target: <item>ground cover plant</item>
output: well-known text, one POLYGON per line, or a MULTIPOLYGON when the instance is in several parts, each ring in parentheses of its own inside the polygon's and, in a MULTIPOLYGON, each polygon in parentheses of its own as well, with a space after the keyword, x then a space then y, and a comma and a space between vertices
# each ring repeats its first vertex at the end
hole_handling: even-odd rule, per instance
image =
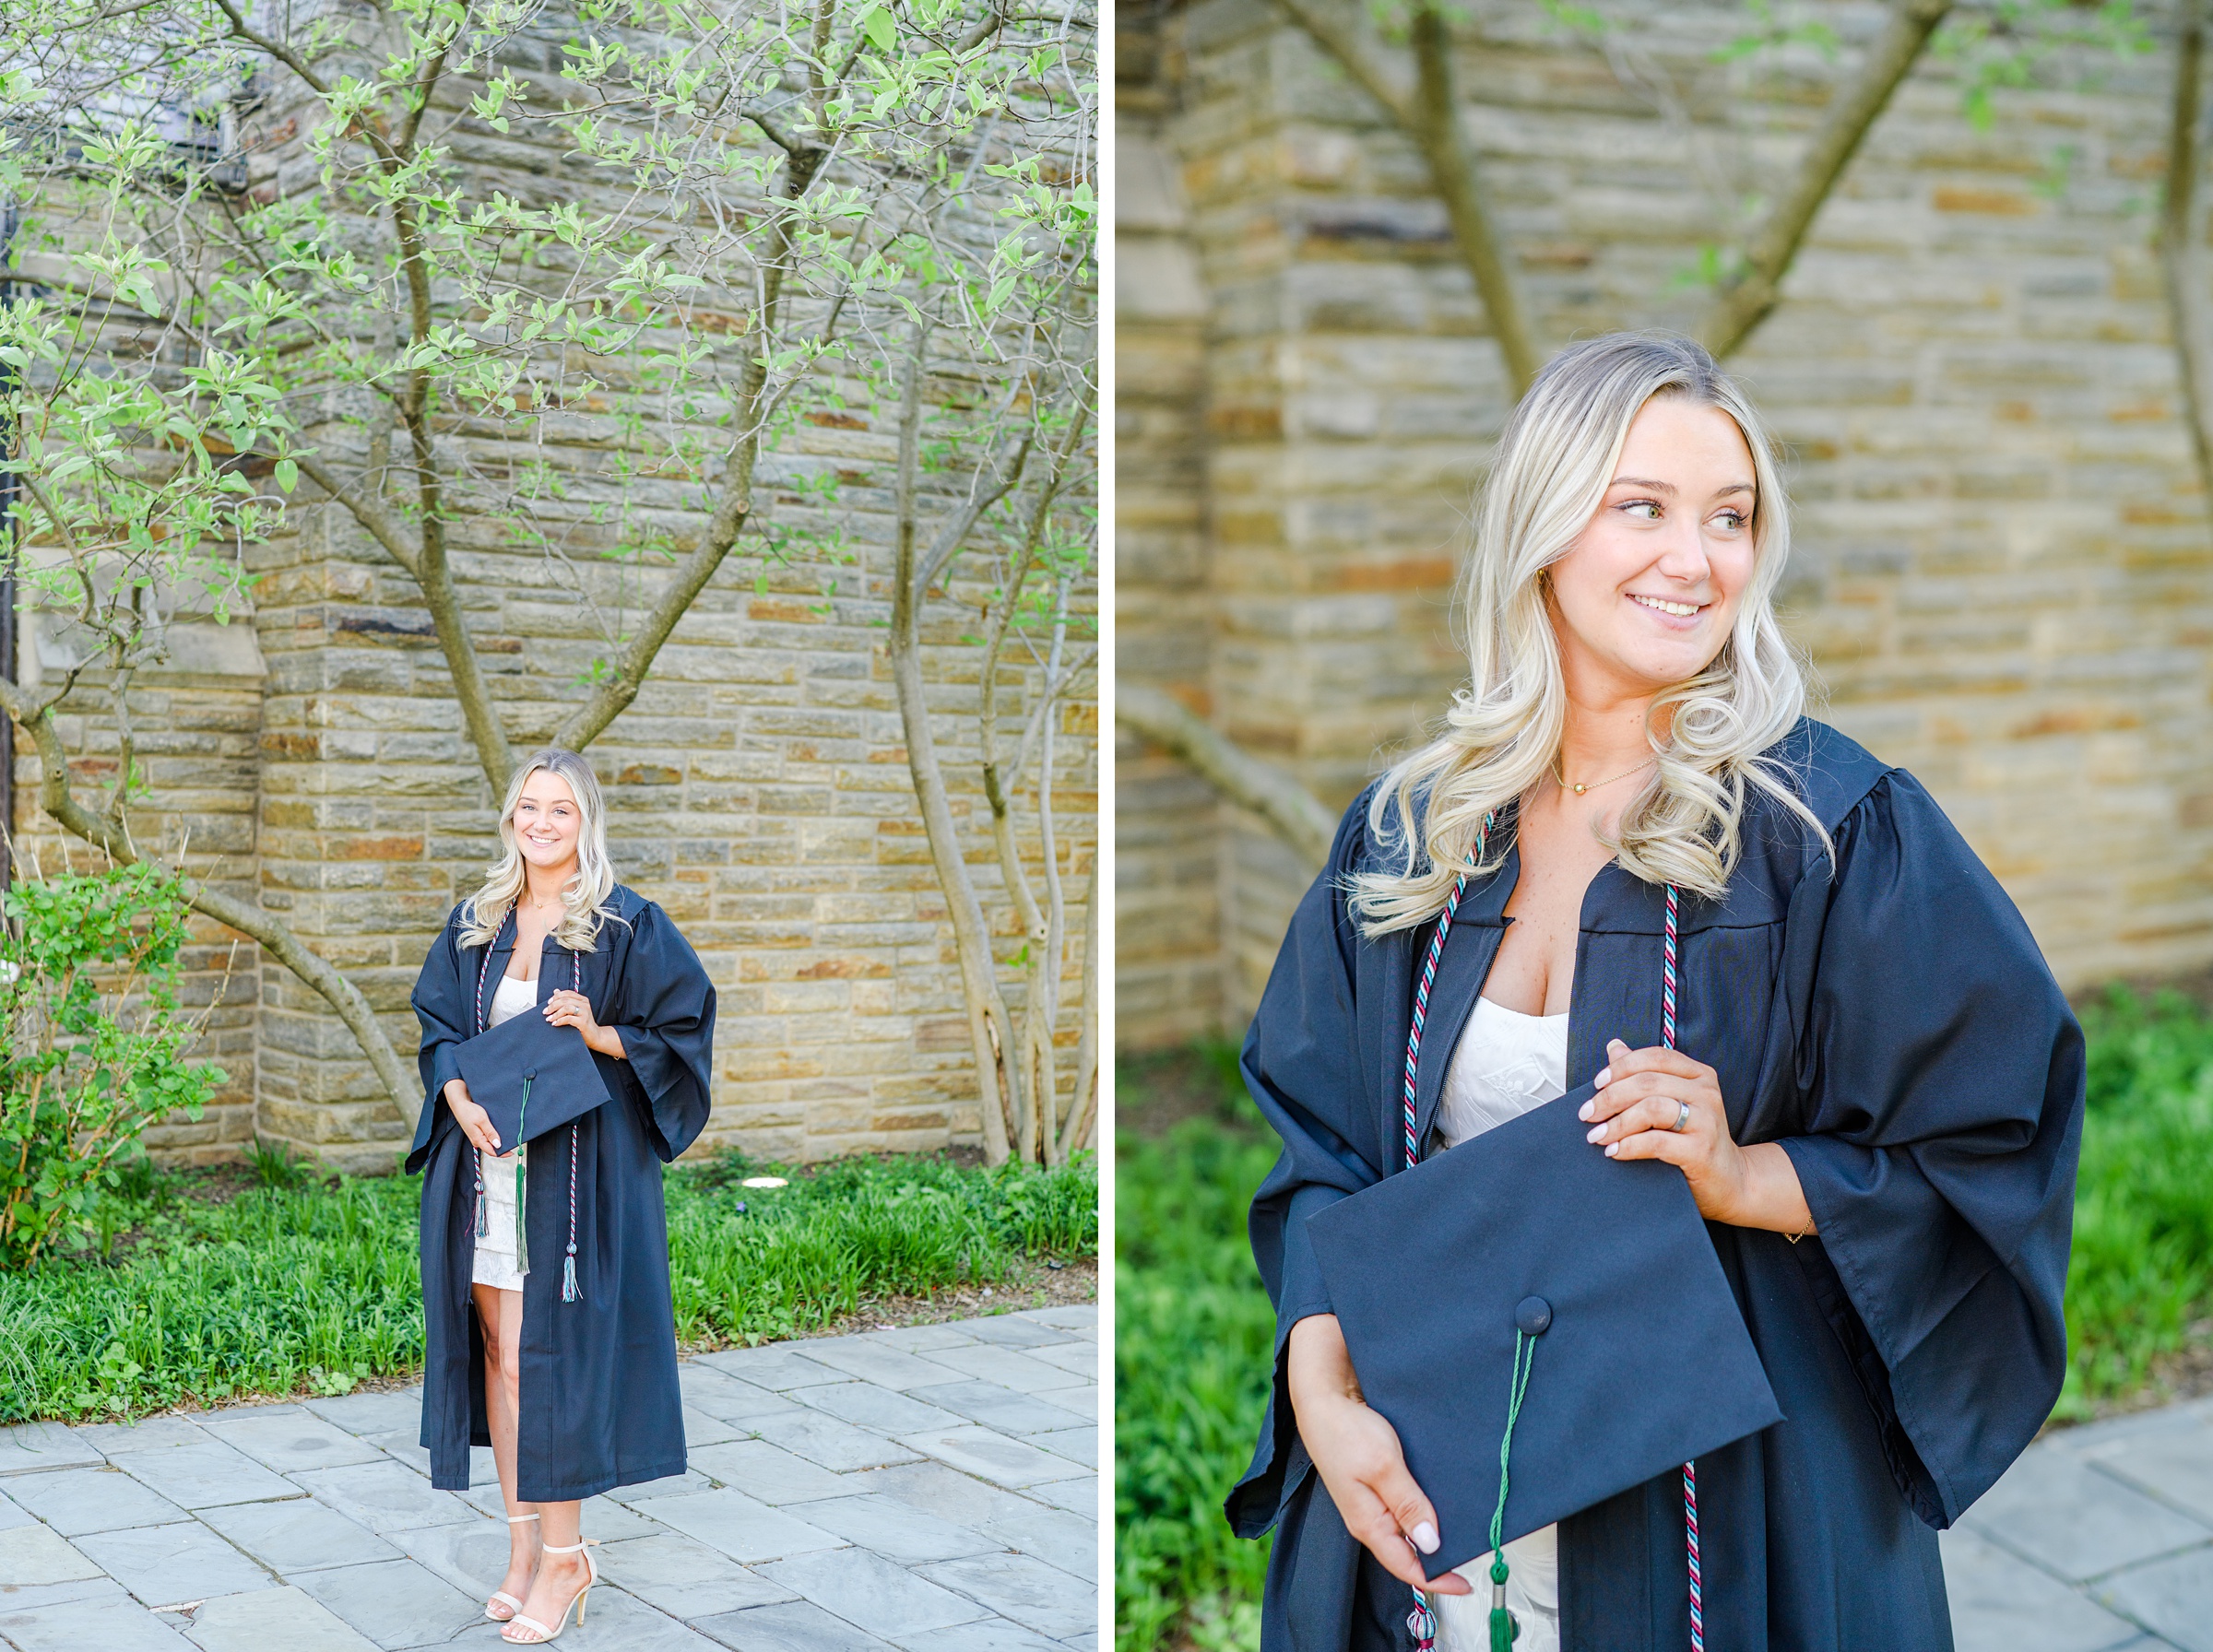
MULTIPOLYGON (((253 1394, 343 1393, 366 1379, 411 1375, 423 1358, 416 1238, 420 1179, 401 1176, 326 1179, 277 1153, 261 1153, 248 1172, 163 1173, 137 1159, 99 1209, 89 1250, 0 1275, 0 1425, 38 1418, 107 1419, 253 1394)), ((669 1170, 666 1182, 679 1338, 691 1344, 759 1341, 824 1328, 876 1298, 928 1295, 957 1283, 1006 1280, 1029 1260, 1085 1257, 1096 1251, 1098 1179, 1089 1154, 1052 1170, 965 1166, 944 1157, 852 1160, 802 1171, 728 1156, 669 1170), (787 1178, 782 1189, 742 1188, 742 1178, 764 1174, 787 1178)))
MULTIPOLYGON (((1186 1646, 1205 1652, 1258 1645, 1258 1603, 1268 1549, 1230 1536, 1220 1505, 1248 1460, 1267 1393, 1274 1323, 1245 1240, 1245 1207, 1275 1156, 1274 1139, 1237 1085, 1232 1052, 1219 1048, 1136 1066, 1120 1096, 1124 1127, 1117 1143, 1117 1652, 1186 1646)), ((2213 1016, 2193 997, 2114 987, 2081 1010, 2089 1045, 2089 1092, 2066 1303, 2070 1365, 2054 1420, 2072 1422, 2203 1388, 2213 1371, 2213 1016)))

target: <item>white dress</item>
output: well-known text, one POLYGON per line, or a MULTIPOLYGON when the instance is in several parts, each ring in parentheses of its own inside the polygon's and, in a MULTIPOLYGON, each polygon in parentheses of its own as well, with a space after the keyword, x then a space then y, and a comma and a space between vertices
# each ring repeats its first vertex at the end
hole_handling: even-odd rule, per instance
MULTIPOLYGON (((1449 1149, 1565 1093, 1568 1016, 1531 1016, 1479 997, 1451 1057, 1436 1124, 1449 1149)), ((1548 1527, 1504 1545, 1509 1568, 1506 1602, 1521 1625, 1514 1652, 1559 1652, 1556 1527, 1548 1527)), ((1493 1587, 1488 1575, 1489 1552, 1457 1569, 1474 1587, 1469 1596, 1431 1596, 1438 1619, 1438 1652, 1487 1652, 1493 1587)))
MULTIPOLYGON (((479 1149, 478 1152, 485 1193, 487 1233, 476 1239, 471 1282, 520 1292, 524 1286, 524 1277, 517 1269, 516 1191, 517 1153, 495 1157, 479 1149)), ((493 1028, 538 1003, 538 983, 503 975, 498 984, 486 1018, 493 1028)))

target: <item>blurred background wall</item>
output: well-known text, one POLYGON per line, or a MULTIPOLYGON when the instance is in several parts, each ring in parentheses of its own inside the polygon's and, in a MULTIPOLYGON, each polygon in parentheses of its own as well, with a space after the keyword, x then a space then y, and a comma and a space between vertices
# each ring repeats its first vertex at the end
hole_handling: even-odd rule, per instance
MULTIPOLYGON (((2019 903, 2065 984, 2195 973, 2213 962, 2212 548, 2155 246, 2174 71, 2170 53, 2069 42, 2060 28, 2018 77, 1966 50, 1923 54, 1821 207, 1773 312, 1730 360, 1785 442, 1797 524, 1785 618, 1817 674, 1822 716, 1928 784, 2019 903)), ((1464 513, 1512 396, 1498 347, 1417 153, 1374 101, 1265 0, 1142 1, 1118 8, 1118 674, 1159 688, 1338 808, 1444 705, 1464 670, 1445 606, 1464 513)), ((1618 326, 1693 326, 1710 301, 1715 254, 1769 198, 1887 7, 1853 2, 1770 10, 1716 0, 1608 0, 1601 12, 1477 0, 1453 26, 1453 65, 1470 133, 1544 348, 1618 326)), ((1125 734, 1118 746, 1118 1041, 1142 1050, 1242 1028, 1311 864, 1173 760, 1125 734)))

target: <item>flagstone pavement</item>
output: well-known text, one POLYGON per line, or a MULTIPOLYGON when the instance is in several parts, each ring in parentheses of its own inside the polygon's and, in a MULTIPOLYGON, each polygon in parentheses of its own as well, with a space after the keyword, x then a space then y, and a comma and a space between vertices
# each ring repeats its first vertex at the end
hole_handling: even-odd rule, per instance
MULTIPOLYGON (((727 1351, 683 1363, 688 1472, 589 1500, 583 1517, 603 1579, 560 1644, 577 1652, 1039 1652, 1097 1649, 1096 1308, 1083 1304, 727 1351)), ((41 1422, 0 1431, 0 1639, 18 1652, 384 1652, 446 1643, 498 1644, 480 1606, 504 1569, 507 1538, 489 1451, 479 1449, 469 1493, 432 1490, 419 1436, 419 1388, 77 1428, 41 1422)))
POLYGON ((2098 1424, 2054 1432, 2031 1448, 1942 1540, 1958 1652, 2213 1652, 2213 1398, 2098 1424))

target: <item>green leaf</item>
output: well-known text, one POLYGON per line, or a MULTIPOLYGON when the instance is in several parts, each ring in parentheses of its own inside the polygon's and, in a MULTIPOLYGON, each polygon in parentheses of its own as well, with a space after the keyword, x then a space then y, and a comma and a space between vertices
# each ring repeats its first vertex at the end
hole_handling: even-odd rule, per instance
POLYGON ((857 27, 881 52, 891 53, 896 42, 896 30, 894 21, 887 8, 876 5, 862 15, 857 27))
POLYGON ((298 478, 298 467, 296 462, 290 458, 278 459, 275 466, 275 478, 281 490, 289 496, 296 489, 298 478))

